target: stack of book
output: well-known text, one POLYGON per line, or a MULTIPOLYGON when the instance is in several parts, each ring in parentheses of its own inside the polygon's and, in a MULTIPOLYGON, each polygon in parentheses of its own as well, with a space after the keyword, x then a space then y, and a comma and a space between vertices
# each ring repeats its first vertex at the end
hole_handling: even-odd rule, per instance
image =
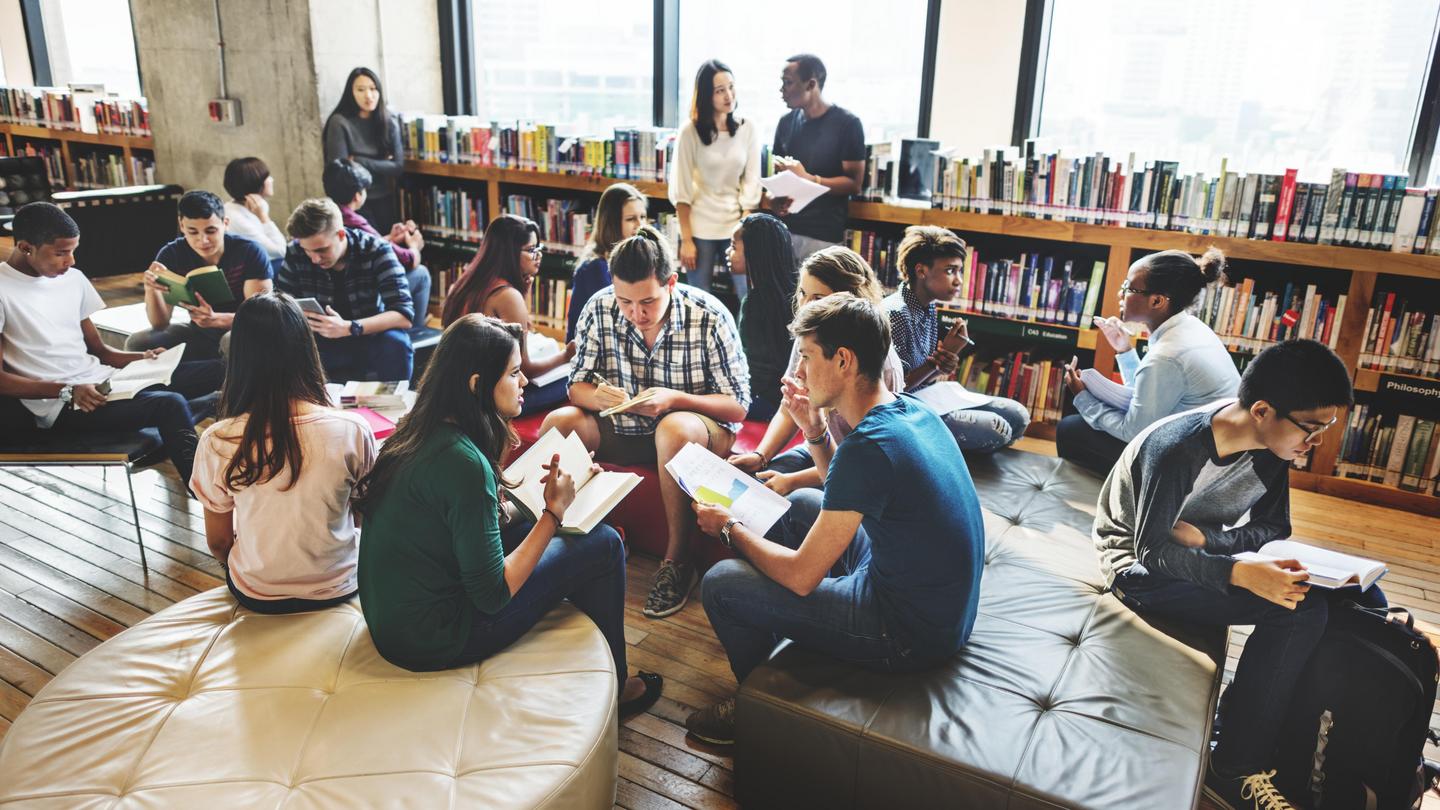
POLYGON ((1293 338, 1308 338, 1324 343, 1334 350, 1337 342, 1348 295, 1328 296, 1320 292, 1314 284, 1302 285, 1287 281, 1282 291, 1259 291, 1251 277, 1235 285, 1224 285, 1218 282, 1203 288, 1192 307, 1194 314, 1209 326, 1231 351, 1255 354, 1273 343, 1293 338))
POLYGON ((50 87, 0 86, 0 122, 92 133, 102 132, 146 136, 150 135, 147 101, 143 98, 128 98, 106 94, 90 89, 81 89, 78 85, 73 89, 50 87))
POLYGON ((973 353, 963 359, 955 377, 970 391, 1013 399, 1025 405, 1031 414, 1032 422, 1043 423, 1056 423, 1061 418, 1064 400, 1063 372, 1065 361, 1058 359, 1039 359, 1032 357, 1031 353, 1017 351, 978 361, 973 353))
POLYGON ((1374 405, 1360 404, 1351 410, 1335 470, 1335 476, 1373 482, 1412 492, 1440 495, 1440 438, 1440 430, 1436 421, 1405 414, 1388 413, 1374 405))
POLYGON ((1072 261, 1034 253, 1022 254, 1016 259, 981 261, 978 250, 970 249, 957 303, 968 311, 998 318, 1039 322, 1090 329, 1103 286, 1106 264, 1102 261, 1093 262, 1087 274, 1072 261))
POLYGON ((646 127, 616 129, 612 135, 558 135, 556 125, 526 122, 486 122, 472 116, 402 115, 402 139, 406 156, 413 159, 575 175, 600 176, 633 180, 664 181, 673 152, 675 130, 646 127))
POLYGON ((1373 305, 1367 313, 1365 330, 1358 363, 1358 367, 1426 376, 1440 376, 1440 314, 1433 303, 1422 306, 1389 292, 1376 294, 1373 305))

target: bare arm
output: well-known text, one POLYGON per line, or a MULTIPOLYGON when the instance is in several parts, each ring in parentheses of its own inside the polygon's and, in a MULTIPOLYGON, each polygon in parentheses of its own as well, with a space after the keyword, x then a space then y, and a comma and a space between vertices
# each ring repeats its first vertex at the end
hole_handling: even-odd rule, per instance
POLYGON ((228 557, 233 547, 234 541, 234 535, 233 512, 214 512, 205 508, 204 513, 205 531, 207 544, 213 556, 223 565, 228 566, 228 557))
POLYGON ((157 262, 152 262, 145 275, 143 280, 145 308, 147 318, 152 328, 159 330, 165 329, 170 323, 173 307, 163 299, 165 288, 151 278, 157 269, 165 269, 164 265, 157 262))
POLYGON ((860 512, 823 510, 798 549, 792 549, 765 539, 741 524, 734 526, 730 534, 735 550, 773 580, 801 597, 807 596, 821 583, 852 541, 864 517, 860 512))
MULTIPOLYGON (((520 325, 527 335, 531 329, 531 317, 524 297, 519 291, 512 288, 504 288, 493 294, 483 307, 490 310, 484 314, 492 315, 503 321, 520 325)), ((568 361, 567 353, 563 353, 538 361, 531 360, 528 351, 528 341, 522 339, 520 343, 521 357, 521 371, 527 377, 534 377, 552 370, 562 365, 568 361)))

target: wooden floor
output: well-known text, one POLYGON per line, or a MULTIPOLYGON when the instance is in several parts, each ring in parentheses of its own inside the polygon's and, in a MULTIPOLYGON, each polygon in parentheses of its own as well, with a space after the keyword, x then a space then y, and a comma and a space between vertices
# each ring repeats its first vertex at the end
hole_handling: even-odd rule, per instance
MULTIPOLYGON (((78 656, 127 627, 180 599, 222 584, 218 567, 205 548, 201 507, 185 496, 169 464, 137 473, 135 482, 150 570, 148 577, 141 570, 123 473, 86 468, 0 469, 0 737, 37 690, 78 656)), ((646 620, 639 611, 657 565, 653 559, 634 555, 628 564, 627 637, 631 667, 659 672, 666 677, 665 695, 650 712, 628 720, 621 729, 617 805, 626 808, 734 808, 732 761, 726 752, 688 740, 682 727, 687 712, 733 693, 736 683, 697 599, 671 618, 646 620)), ((1411 607, 1432 636, 1440 627, 1440 520, 1303 492, 1293 493, 1295 535, 1388 561, 1391 570, 1382 583, 1393 602, 1411 607)), ((107 298, 122 298, 135 288, 128 280, 102 285, 107 298)), ((1230 671, 1247 634, 1238 627, 1231 636, 1230 671)), ((1053 443, 1026 439, 1021 448, 1053 455, 1053 443)))

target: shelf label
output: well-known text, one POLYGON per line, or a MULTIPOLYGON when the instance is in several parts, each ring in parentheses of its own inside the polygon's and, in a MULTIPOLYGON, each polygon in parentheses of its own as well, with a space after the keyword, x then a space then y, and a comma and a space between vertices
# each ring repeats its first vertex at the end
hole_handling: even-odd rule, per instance
POLYGON ((1379 377, 1373 401, 1382 408, 1427 419, 1440 420, 1440 380, 1431 380, 1389 375, 1382 373, 1379 377))
POLYGON ((1078 330, 1033 322, 1012 320, 940 307, 937 310, 940 334, 947 334, 957 317, 964 317, 968 323, 969 332, 973 335, 984 335, 1007 338, 1017 338, 1044 344, 1075 348, 1078 338, 1078 330))

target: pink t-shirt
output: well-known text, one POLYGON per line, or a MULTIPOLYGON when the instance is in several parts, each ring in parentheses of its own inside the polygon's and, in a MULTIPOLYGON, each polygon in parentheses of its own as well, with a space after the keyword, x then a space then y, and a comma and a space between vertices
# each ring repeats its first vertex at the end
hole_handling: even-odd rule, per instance
POLYGON ((377 453, 373 434, 361 416, 324 408, 294 418, 304 458, 300 477, 292 484, 289 469, 272 479, 234 492, 225 485, 224 472, 235 451, 247 417, 238 417, 217 422, 200 436, 190 486, 206 510, 218 513, 235 512, 236 539, 229 556, 230 576, 239 591, 255 599, 330 599, 355 591, 359 533, 351 508, 353 488, 372 467, 377 453))

